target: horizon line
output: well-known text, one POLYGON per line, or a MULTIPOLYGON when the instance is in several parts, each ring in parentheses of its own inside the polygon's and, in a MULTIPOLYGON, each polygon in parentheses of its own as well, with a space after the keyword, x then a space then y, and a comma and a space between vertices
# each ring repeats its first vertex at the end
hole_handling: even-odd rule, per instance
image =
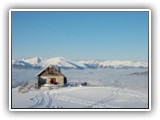
POLYGON ((12 60, 25 60, 35 58, 41 58, 46 60, 49 59, 60 58, 68 60, 79 61, 84 61, 82 60, 87 61, 91 60, 104 61, 149 61, 147 60, 133 60, 125 59, 127 60, 122 59, 124 60, 120 59, 104 59, 106 58, 102 59, 91 59, 93 58, 89 59, 80 59, 82 58, 74 59, 69 59, 65 57, 60 56, 58 57, 42 57, 37 56, 33 57, 25 57, 13 59, 12 57, 12 60))

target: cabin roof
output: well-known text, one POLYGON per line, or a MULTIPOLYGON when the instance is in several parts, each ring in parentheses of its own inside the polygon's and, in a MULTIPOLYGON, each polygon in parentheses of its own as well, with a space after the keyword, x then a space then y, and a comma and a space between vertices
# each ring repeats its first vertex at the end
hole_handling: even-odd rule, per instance
POLYGON ((62 73, 58 71, 54 65, 49 65, 43 69, 37 74, 34 76, 36 77, 40 76, 47 68, 52 67, 59 73, 57 74, 65 77, 62 73))

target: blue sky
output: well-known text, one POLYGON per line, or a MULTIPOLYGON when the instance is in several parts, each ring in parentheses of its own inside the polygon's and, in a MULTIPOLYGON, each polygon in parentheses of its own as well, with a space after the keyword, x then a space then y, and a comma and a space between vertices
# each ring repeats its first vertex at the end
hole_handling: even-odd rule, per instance
POLYGON ((112 60, 148 60, 148 12, 20 12, 16 11, 12 13, 12 58, 15 59, 36 57, 43 57, 47 58, 56 57, 62 57, 73 60, 87 59, 112 60))

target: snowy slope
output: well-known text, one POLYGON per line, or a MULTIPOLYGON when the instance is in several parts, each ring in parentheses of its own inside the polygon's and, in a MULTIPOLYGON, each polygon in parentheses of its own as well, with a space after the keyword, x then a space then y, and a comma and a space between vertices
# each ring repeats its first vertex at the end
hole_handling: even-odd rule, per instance
POLYGON ((41 65, 43 67, 47 66, 51 64, 59 66, 62 68, 77 68, 81 69, 85 67, 83 64, 79 64, 73 61, 68 60, 62 57, 56 57, 58 58, 53 58, 47 59, 47 60, 42 62, 41 65))
POLYGON ((44 60, 45 62, 45 59, 41 57, 33 57, 35 58, 26 59, 22 60, 33 65, 41 64, 44 60))
POLYGON ((33 67, 32 64, 29 63, 24 61, 25 60, 12 60, 12 66, 15 68, 32 68, 33 67))
POLYGON ((88 61, 78 61, 78 63, 84 64, 96 67, 100 67, 105 68, 109 67, 118 68, 122 68, 137 67, 148 67, 148 62, 140 61, 122 61, 114 60, 110 61, 112 60, 104 61, 98 61, 94 60, 90 60, 88 61))
POLYGON ((26 93, 18 93, 18 88, 16 88, 12 89, 12 96, 13 96, 12 100, 12 104, 13 108, 147 108, 148 106, 148 100, 147 89, 138 89, 134 90, 130 89, 126 89, 110 87, 68 87, 64 88, 61 88, 57 89, 49 90, 31 91, 26 93))
POLYGON ((107 60, 103 61, 97 60, 88 60, 74 61, 68 60, 62 57, 58 57, 54 58, 46 59, 38 57, 34 57, 36 58, 25 59, 17 60, 12 60, 12 65, 15 67, 30 68, 42 67, 42 68, 47 66, 51 64, 53 65, 57 65, 61 67, 61 68, 70 69, 72 68, 77 69, 94 68, 147 68, 148 66, 148 62, 144 61, 128 61, 112 60, 107 60))
MULTIPOLYGON (((33 77, 41 70, 37 69, 12 69, 12 107, 15 108, 148 108, 148 75, 140 75, 145 74, 148 68, 137 68, 133 68, 125 69, 121 68, 117 69, 108 68, 88 69, 87 68, 82 70, 78 69, 62 69, 62 73, 67 77, 67 82, 87 82, 88 86, 84 87, 66 87, 49 90, 45 87, 39 90, 28 90, 24 93, 18 93, 19 86, 20 86, 27 82, 33 84, 38 80, 33 77)), ((63 58, 53 58, 44 61, 40 64, 45 66, 46 65, 52 63, 58 66, 60 61, 60 67, 78 68, 77 65, 81 67, 85 64, 71 61, 67 60, 63 58)), ((26 65, 26 62, 22 61, 23 62, 15 61, 12 62, 22 65, 26 65)), ((96 61, 97 65, 99 65, 101 61, 96 61)), ((88 65, 95 65, 92 63, 85 63, 88 65)), ((118 66, 120 64, 112 64, 118 66)), ((129 63, 130 64, 133 62, 129 63)))

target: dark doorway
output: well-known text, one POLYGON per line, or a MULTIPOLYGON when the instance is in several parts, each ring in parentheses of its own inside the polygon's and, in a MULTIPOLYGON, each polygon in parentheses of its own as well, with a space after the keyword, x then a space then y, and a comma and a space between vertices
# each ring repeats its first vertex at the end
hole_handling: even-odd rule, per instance
POLYGON ((56 84, 57 86, 58 82, 56 80, 56 78, 51 78, 49 81, 50 84, 56 84))

